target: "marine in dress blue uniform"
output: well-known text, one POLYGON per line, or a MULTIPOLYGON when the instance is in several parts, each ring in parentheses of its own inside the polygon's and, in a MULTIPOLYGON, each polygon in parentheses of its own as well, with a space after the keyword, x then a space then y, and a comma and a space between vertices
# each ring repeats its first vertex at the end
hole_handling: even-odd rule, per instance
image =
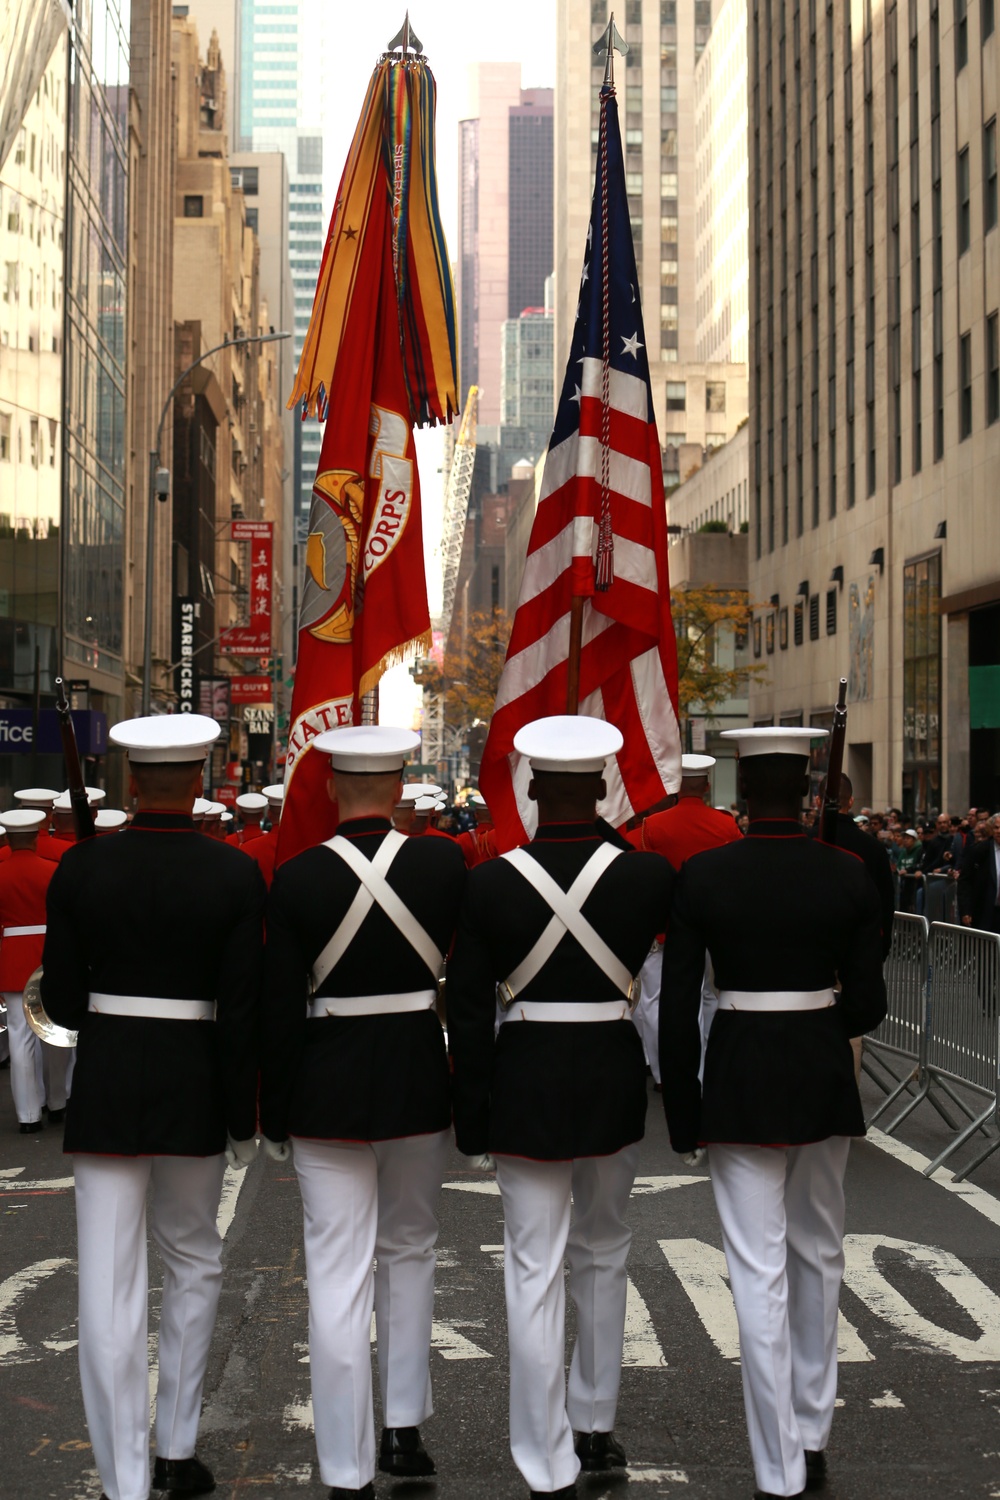
POLYGON ((805 836, 797 816, 805 792, 809 745, 826 731, 764 728, 724 732, 738 742, 740 787, 750 810, 747 838, 688 858, 680 875, 665 942, 660 1013, 660 1054, 664 1104, 672 1145, 689 1159, 706 1145, 740 1332, 741 1372, 758 1495, 791 1497, 822 1481, 836 1395, 838 1299, 843 1270, 844 1178, 851 1137, 865 1134, 850 1039, 878 1026, 886 1014, 878 893, 859 859, 805 836), (720 1004, 708 1039, 703 1086, 699 1084, 701 988, 707 953, 712 960, 720 1004))
POLYGON ((642 1043, 630 1018, 630 990, 654 936, 665 924, 674 873, 658 855, 633 852, 595 819, 606 760, 622 746, 622 734, 603 720, 559 716, 524 727, 514 745, 531 763, 540 827, 530 844, 473 869, 448 978, 449 1041, 452 1054, 456 1138, 460 1150, 472 1157, 494 1154, 505 1218, 505 1280, 510 1358, 510 1436, 512 1456, 533 1495, 573 1496, 580 1467, 595 1470, 622 1467, 626 1454, 613 1435, 619 1390, 627 1287, 625 1266, 631 1235, 625 1215, 644 1131, 646 1088, 642 1043), (569 1262, 569 1289, 577 1308, 578 1333, 567 1388, 564 1363, 564 1256, 569 1262), (497 1014, 497 988, 507 1005, 497 1014))
POLYGON ((254 864, 237 852, 200 837, 190 816, 208 748, 220 732, 216 722, 195 714, 180 714, 128 720, 110 730, 110 742, 126 748, 138 810, 127 832, 85 840, 67 849, 49 884, 41 1000, 53 1022, 80 1033, 72 1094, 68 1104, 64 1149, 73 1154, 79 1250, 79 1356, 84 1405, 93 1453, 107 1500, 145 1500, 150 1488, 146 1213, 164 1268, 158 1355, 155 1486, 181 1496, 213 1490, 213 1477, 195 1454, 203 1385, 221 1284, 221 1241, 216 1222, 226 1161, 245 1164, 255 1156, 258 986, 262 963, 264 884, 254 864))
POLYGON ((341 810, 336 838, 284 861, 275 873, 267 913, 261 1125, 269 1150, 281 1157, 289 1137, 303 1201, 313 1411, 321 1477, 335 1500, 372 1497, 376 1458, 373 1420, 370 1327, 374 1307, 384 1423, 377 1461, 380 1470, 400 1478, 419 1478, 435 1472, 418 1430, 433 1410, 429 1367, 438 1207, 451 1118, 449 1071, 442 1029, 435 1012, 439 972, 453 938, 467 873, 457 844, 444 838, 408 838, 391 828, 405 757, 420 744, 417 734, 389 727, 371 726, 331 731, 314 739, 311 753, 331 756, 330 794, 341 810))

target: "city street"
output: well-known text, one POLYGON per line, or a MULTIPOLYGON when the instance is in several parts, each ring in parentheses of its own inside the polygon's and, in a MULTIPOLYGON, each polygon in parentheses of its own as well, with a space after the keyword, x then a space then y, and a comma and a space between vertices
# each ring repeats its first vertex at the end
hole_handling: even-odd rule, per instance
MULTIPOLYGON (((898 1143, 876 1133, 853 1151, 849 1175, 847 1281, 842 1300, 841 1405, 830 1446, 830 1500, 892 1500, 916 1494, 1000 1496, 1000 1152, 977 1172, 975 1184, 951 1185, 950 1171, 926 1182, 918 1169, 946 1140, 937 1116, 923 1107, 898 1143)), ((635 1193, 630 1305, 618 1427, 630 1459, 629 1475, 580 1483, 587 1497, 683 1495, 689 1500, 749 1500, 753 1488, 740 1390, 735 1323, 708 1178, 683 1167, 669 1150, 658 1097, 651 1094, 648 1134, 635 1193)), ((226 1277, 207 1385, 200 1452, 216 1472, 220 1498, 321 1495, 313 1448, 299 1195, 291 1168, 260 1160, 243 1178, 228 1172, 220 1217, 226 1236, 226 1277)), ((77 1379, 73 1202, 70 1173, 55 1127, 29 1139, 16 1135, 5 1081, 0 1109, 0 1213, 0 1425, 4 1500, 96 1500, 100 1490, 90 1457, 77 1379)), ((502 1211, 493 1180, 464 1170, 457 1153, 443 1193, 433 1363, 437 1415, 424 1432, 440 1470, 436 1486, 376 1481, 378 1499, 437 1495, 442 1500, 512 1500, 527 1493, 509 1458, 506 1440, 506 1355, 501 1261, 502 1211)), ((151 1358, 155 1360, 156 1262, 151 1271, 151 1358)))

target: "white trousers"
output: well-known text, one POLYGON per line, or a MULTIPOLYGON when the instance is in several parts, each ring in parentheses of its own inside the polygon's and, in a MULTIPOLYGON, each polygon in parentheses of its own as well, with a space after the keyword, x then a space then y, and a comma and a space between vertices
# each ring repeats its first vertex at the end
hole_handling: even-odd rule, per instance
POLYGON ((59 1048, 42 1043, 29 1026, 24 1014, 21 992, 2 992, 7 1011, 8 1035, 11 1064, 11 1089, 19 1123, 33 1123, 41 1119, 43 1102, 52 1110, 66 1107, 68 1073, 76 1049, 59 1048))
POLYGON ((739 1327, 744 1401, 758 1489, 777 1496, 797 1495, 805 1485, 804 1450, 821 1451, 828 1445, 837 1389, 837 1328, 839 1295, 843 1272, 844 1180, 850 1143, 847 1137, 834 1137, 817 1143, 787 1148, 711 1145, 708 1157, 739 1327))
POLYGON ((149 1226, 163 1263, 162 1311, 160 1317, 156 1406, 156 1451, 164 1459, 183 1459, 194 1455, 205 1373, 221 1285, 221 1239, 216 1226, 225 1162, 224 1157, 109 1157, 76 1153, 73 1158, 79 1245, 79 1356, 85 1415, 103 1490, 109 1500, 146 1500, 150 1487, 149 1454, 148 1276, 146 1232, 147 1190, 150 1186, 149 1226))
POLYGON ((640 970, 640 997, 632 1014, 632 1019, 640 1035, 647 1063, 657 1084, 661 1083, 660 1075, 658 1041, 658 1019, 663 953, 662 947, 658 944, 647 957, 640 970))
POLYGON ((304 1241, 309 1300, 309 1340, 314 1424, 322 1483, 359 1490, 375 1477, 375 1455, 371 1357, 371 1320, 374 1307, 384 1426, 418 1427, 433 1411, 429 1363, 433 1310, 437 1207, 445 1168, 450 1131, 378 1142, 329 1142, 295 1138, 292 1151, 304 1207, 304 1241))
POLYGON ((530 1489, 546 1492, 572 1485, 581 1467, 574 1451, 573 1431, 612 1431, 619 1391, 627 1295, 626 1261, 632 1233, 625 1216, 639 1156, 638 1142, 608 1157, 546 1162, 498 1155, 497 1177, 503 1200, 505 1224, 505 1283, 510 1361, 510 1437, 513 1460, 530 1489), (565 1376, 565 1316, 564 1257, 569 1265, 569 1289, 577 1310, 577 1334, 567 1388, 565 1376))

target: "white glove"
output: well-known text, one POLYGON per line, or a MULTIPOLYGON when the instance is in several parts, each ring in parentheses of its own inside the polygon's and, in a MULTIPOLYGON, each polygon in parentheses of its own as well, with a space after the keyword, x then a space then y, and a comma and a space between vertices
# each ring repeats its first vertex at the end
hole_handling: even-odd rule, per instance
POLYGON ((287 1139, 278 1143, 272 1141, 262 1136, 262 1145, 267 1156, 276 1161, 283 1162, 289 1160, 291 1153, 290 1143, 287 1139))
POLYGON ((476 1155, 462 1157, 471 1170, 487 1172, 495 1172, 496 1168, 496 1164, 494 1159, 488 1152, 476 1155))
POLYGON ((227 1144, 225 1150, 225 1155, 228 1166, 238 1169, 244 1169, 255 1160, 257 1152, 256 1138, 252 1137, 247 1140, 239 1141, 234 1140, 231 1136, 227 1136, 227 1144))
POLYGON ((682 1159, 685 1164, 694 1167, 698 1166, 707 1154, 704 1148, 698 1147, 693 1152, 682 1154, 682 1159))

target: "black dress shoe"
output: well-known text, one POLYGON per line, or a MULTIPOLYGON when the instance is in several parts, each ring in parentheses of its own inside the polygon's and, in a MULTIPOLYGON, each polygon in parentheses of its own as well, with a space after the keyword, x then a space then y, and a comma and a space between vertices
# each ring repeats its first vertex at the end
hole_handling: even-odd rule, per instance
POLYGON ((20 1123, 19 1128, 20 1134, 25 1135, 41 1132, 45 1126, 42 1120, 32 1122, 20 1123))
POLYGON ((59 1109, 48 1109, 48 1124, 54 1124, 62 1123, 65 1119, 66 1113, 66 1106, 59 1109))
POLYGON ((806 1476, 806 1490, 810 1491, 821 1488, 825 1485, 827 1474, 827 1463, 825 1451, 805 1450, 806 1476))
POLYGON ((755 1489, 754 1500, 801 1500, 805 1494, 805 1490, 798 1492, 793 1496, 789 1497, 782 1497, 776 1496, 769 1492, 763 1492, 755 1489))
POLYGON ((529 1491, 530 1500, 576 1500, 579 1494, 575 1483, 551 1492, 545 1492, 533 1490, 529 1491))
POLYGON ((416 1478, 432 1476, 436 1473, 434 1462, 423 1446, 418 1427, 382 1428, 378 1466, 380 1471, 401 1478, 416 1478))
POLYGON ((195 1456, 186 1459, 170 1460, 157 1456, 155 1460, 152 1488, 173 1494, 193 1496, 213 1492, 216 1487, 214 1477, 207 1467, 195 1456))
POLYGON ((374 1500, 375 1494, 373 1482, 370 1482, 360 1489, 352 1489, 341 1487, 332 1487, 329 1492, 328 1500, 374 1500))
POLYGON ((611 1432, 579 1433, 574 1446, 584 1472, 602 1472, 626 1467, 627 1461, 624 1449, 611 1432))

